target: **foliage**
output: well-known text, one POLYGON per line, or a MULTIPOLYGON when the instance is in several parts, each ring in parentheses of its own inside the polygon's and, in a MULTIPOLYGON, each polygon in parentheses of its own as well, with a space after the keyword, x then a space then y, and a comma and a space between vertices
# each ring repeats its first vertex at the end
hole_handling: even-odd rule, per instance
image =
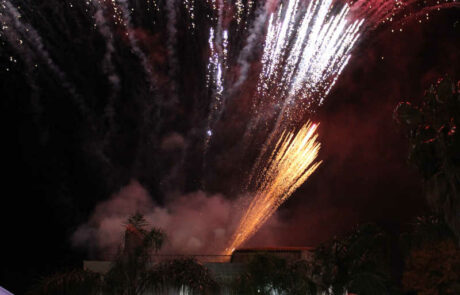
POLYGON ((68 272, 58 273, 42 279, 38 285, 29 292, 30 295, 60 295, 64 294, 69 295, 82 295, 80 294, 94 295, 99 294, 102 284, 102 279, 100 275, 89 271, 76 269, 68 272))
POLYGON ((456 85, 451 79, 440 79, 436 85, 432 85, 426 92, 420 105, 415 106, 407 102, 399 103, 393 116, 409 139, 409 162, 418 168, 423 177, 428 201, 435 211, 441 213, 457 236, 460 237, 460 138, 457 128, 460 123, 460 82, 456 85))
POLYGON ((125 225, 125 248, 118 255, 109 271, 103 278, 98 274, 82 270, 74 270, 69 272, 57 274, 43 279, 30 295, 55 294, 83 295, 100 294, 135 295, 142 294, 148 290, 154 290, 161 291, 170 288, 186 290, 192 294, 209 294, 218 287, 212 279, 207 269, 192 259, 183 259, 155 264, 151 259, 153 253, 159 251, 167 235, 159 229, 154 227, 148 228, 148 223, 141 214, 135 214, 128 219, 125 225))
POLYGON ((436 243, 426 243, 423 247, 415 249, 411 252, 406 262, 406 269, 403 275, 402 285, 406 291, 416 291, 418 295, 447 295, 460 294, 460 250, 453 240, 447 240, 436 243))
MULTIPOLYGON (((155 227, 150 227, 150 229, 146 229, 148 223, 142 214, 137 213, 132 216, 128 218, 128 221, 126 225, 126 235, 132 232, 140 234, 141 238, 141 245, 137 245, 137 251, 152 252, 150 251, 158 252, 161 248, 166 238, 166 234, 160 229, 155 227)), ((145 254, 150 254, 149 252, 145 254)))
POLYGON ((193 259, 179 259, 155 264, 151 258, 153 253, 159 251, 166 237, 163 231, 154 227, 148 227, 148 223, 141 214, 135 214, 128 219, 125 225, 125 248, 118 255, 108 273, 103 277, 98 274, 81 270, 76 270, 66 273, 62 273, 43 279, 39 286, 31 292, 31 295, 57 294, 82 295, 102 294, 131 295, 145 294, 146 291, 153 291, 160 294, 164 292, 168 293, 172 289, 182 291, 186 290, 188 294, 215 294, 217 287, 208 270, 193 259))
POLYGON ((141 214, 135 214, 129 218, 126 225, 125 238, 125 248, 116 259, 113 266, 105 277, 104 291, 110 294, 131 295, 142 294, 150 284, 150 280, 149 272, 152 266, 151 256, 152 252, 158 251, 163 243, 166 235, 160 230, 154 227, 150 229, 146 229, 148 223, 141 214))
POLYGON ((456 244, 456 237, 450 229, 443 218, 435 215, 418 217, 409 232, 401 234, 401 243, 405 256, 405 267, 402 280, 403 288, 407 291, 411 291, 426 295, 457 294, 460 292, 460 285, 455 285, 455 281, 460 281, 459 272, 460 274, 460 252, 456 244))
POLYGON ((311 264, 304 260, 300 260, 292 263, 288 264, 288 268, 285 276, 284 285, 281 285, 281 289, 285 291, 287 295, 288 294, 298 295, 313 294, 317 294, 317 285, 311 278, 311 264))
POLYGON ((412 225, 410 231, 402 233, 400 237, 401 246, 404 252, 405 256, 408 256, 412 250, 420 248, 427 244, 436 242, 449 241, 455 241, 456 237, 442 217, 435 215, 428 215, 426 216, 421 216, 417 217, 415 221, 412 225))
POLYGON ((334 294, 343 294, 348 291, 353 293, 362 294, 389 294, 391 287, 388 262, 389 260, 389 240, 386 234, 379 228, 372 224, 365 224, 356 228, 348 235, 342 239, 335 238, 317 248, 314 254, 313 264, 314 266, 314 277, 319 280, 325 291, 334 294))
POLYGON ((116 294, 129 295, 142 294, 149 290, 161 293, 172 288, 178 290, 187 290, 188 293, 195 294, 202 294, 209 290, 213 290, 216 286, 207 269, 192 259, 178 259, 165 262, 161 262, 156 264, 151 260, 152 252, 157 252, 161 247, 165 238, 165 234, 160 230, 153 227, 147 230, 147 223, 142 215, 136 214, 129 218, 126 226, 125 239, 125 249, 115 261, 114 265, 105 277, 106 284, 104 290, 108 294, 116 294))
POLYGON ((159 263, 150 274, 150 288, 155 289, 172 288, 176 290, 180 290, 186 288, 189 294, 215 294, 218 287, 216 283, 211 276, 208 269, 207 269, 192 258, 186 258, 182 259, 176 259, 159 263))
POLYGON ((299 261, 289 262, 285 259, 273 255, 265 254, 260 254, 254 256, 248 264, 245 272, 238 277, 235 283, 234 288, 237 294, 273 294, 273 292, 280 294, 316 294, 316 284, 310 278, 310 265, 305 261, 299 261))

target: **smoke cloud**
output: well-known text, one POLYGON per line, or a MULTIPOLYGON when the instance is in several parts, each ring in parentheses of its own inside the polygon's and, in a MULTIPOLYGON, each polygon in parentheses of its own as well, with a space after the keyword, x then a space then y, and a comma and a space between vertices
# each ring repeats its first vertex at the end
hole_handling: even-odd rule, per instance
MULTIPOLYGON (((227 245, 247 199, 243 197, 236 200, 230 200, 219 194, 209 195, 202 191, 171 197, 171 201, 163 206, 154 203, 148 192, 138 181, 132 180, 129 184, 116 193, 108 200, 99 204, 95 209, 88 222, 80 226, 72 237, 72 242, 75 247, 82 247, 89 248, 90 254, 94 257, 109 259, 114 256, 123 244, 124 225, 128 217, 136 213, 141 213, 151 225, 162 229, 167 235, 167 240, 160 253, 165 254, 179 254, 183 255, 204 254, 220 254, 227 245)), ((250 241, 250 245, 257 245, 260 240, 264 246, 267 242, 272 243, 276 240, 272 234, 274 228, 279 228, 282 224, 275 215, 258 234, 255 240, 250 241)))
POLYGON ((161 142, 161 149, 165 151, 169 151, 180 150, 184 148, 186 143, 184 137, 178 133, 174 132, 172 132, 163 138, 161 142))

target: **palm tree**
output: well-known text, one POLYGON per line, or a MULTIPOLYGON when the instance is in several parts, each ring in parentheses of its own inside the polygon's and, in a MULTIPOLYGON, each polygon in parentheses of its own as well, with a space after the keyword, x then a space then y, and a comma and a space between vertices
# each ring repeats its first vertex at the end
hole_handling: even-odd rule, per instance
POLYGON ((125 228, 125 242, 123 250, 117 256, 112 267, 105 277, 104 291, 109 294, 132 295, 143 294, 150 283, 149 280, 152 276, 149 276, 153 261, 151 260, 152 254, 158 252, 167 236, 159 229, 154 227, 147 229, 148 224, 144 217, 140 214, 136 214, 128 218, 125 228))
POLYGON ((69 272, 59 273, 41 280, 40 284, 30 292, 30 295, 58 294, 81 295, 98 295, 102 294, 113 295, 126 295, 159 294, 173 290, 181 290, 187 294, 214 294, 217 286, 207 269, 193 259, 178 259, 166 262, 156 263, 152 259, 153 255, 161 249, 166 237, 163 231, 154 227, 149 227, 144 217, 140 214, 136 214, 127 219, 125 226, 125 233, 124 246, 115 259, 111 268, 107 274, 103 276, 86 270, 74 270, 69 272))

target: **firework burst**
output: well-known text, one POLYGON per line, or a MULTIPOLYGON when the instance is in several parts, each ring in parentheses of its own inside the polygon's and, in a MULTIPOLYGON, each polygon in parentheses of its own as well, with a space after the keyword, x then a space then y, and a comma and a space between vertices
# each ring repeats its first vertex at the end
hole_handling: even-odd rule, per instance
POLYGON ((261 167, 258 167, 258 172, 253 180, 255 190, 254 195, 241 220, 225 252, 226 254, 230 254, 235 249, 242 244, 258 230, 287 198, 289 198, 296 189, 307 180, 308 177, 317 169, 321 162, 315 162, 321 145, 317 141, 316 124, 306 123, 298 132, 288 131, 283 132, 280 138, 274 147, 272 152, 261 167))
POLYGON ((38 94, 45 78, 50 78, 45 86, 58 92, 63 90, 82 115, 93 137, 104 143, 98 152, 104 163, 117 162, 114 156, 110 156, 110 139, 122 129, 116 121, 137 102, 136 110, 142 110, 142 136, 149 137, 145 142, 161 142, 160 138, 150 139, 172 131, 163 126, 171 122, 182 127, 191 139, 196 129, 200 141, 204 137, 205 156, 227 105, 247 89, 252 89, 250 104, 243 137, 241 146, 254 148, 250 143, 263 143, 244 188, 254 192, 254 197, 248 206, 227 251, 233 249, 248 239, 319 165, 315 160, 319 149, 315 124, 308 123, 296 132, 292 131, 323 103, 348 63, 358 41, 380 26, 400 25, 408 18, 429 18, 428 11, 460 5, 456 0, 355 0, 342 2, 332 0, 242 1, 208 0, 204 1, 186 0, 171 1, 153 0, 138 1, 124 0, 52 1, 40 3, 32 0, 0 0, 0 60, 5 61, 5 67, 0 68, 0 74, 6 77, 13 74, 28 80, 39 115, 42 101, 48 103, 49 98, 38 94), (103 81, 87 74, 98 69, 84 67, 85 64, 97 64, 102 72, 103 81), (103 88, 104 83, 108 85, 108 94, 101 94, 93 90, 103 88), (149 135, 154 128, 156 135, 149 135))
POLYGON ((259 79, 258 91, 260 94, 259 99, 273 101, 269 98, 283 97, 286 105, 293 100, 302 101, 302 107, 311 109, 321 104, 350 58, 350 52, 359 36, 359 30, 364 20, 347 21, 347 17, 350 11, 349 7, 346 3, 338 13, 334 14, 331 0, 321 1, 311 1, 306 9, 301 8, 298 0, 288 2, 288 6, 271 15, 269 21, 262 60, 262 69, 259 79))
MULTIPOLYGON (((351 57, 351 52, 360 35, 360 29, 364 22, 361 18, 353 20, 349 4, 338 7, 330 0, 314 0, 306 4, 299 0, 291 0, 274 8, 267 4, 254 22, 252 31, 248 35, 245 46, 238 55, 238 61, 242 69, 236 83, 225 80, 230 76, 226 70, 234 70, 227 62, 227 39, 215 32, 224 32, 228 37, 228 31, 222 28, 219 22, 215 28, 211 28, 209 35, 209 44, 210 52, 207 83, 214 90, 208 118, 206 146, 214 133, 214 127, 225 107, 227 101, 242 84, 247 77, 248 65, 246 54, 258 40, 263 39, 263 48, 261 56, 261 67, 252 104, 252 117, 249 122, 243 140, 246 144, 254 136, 253 131, 275 118, 272 135, 282 132, 281 124, 297 123, 304 114, 315 111, 318 106, 322 104, 351 57), (267 109, 275 110, 267 116, 267 109)), ((266 146, 272 142, 272 136, 269 136, 266 146)))

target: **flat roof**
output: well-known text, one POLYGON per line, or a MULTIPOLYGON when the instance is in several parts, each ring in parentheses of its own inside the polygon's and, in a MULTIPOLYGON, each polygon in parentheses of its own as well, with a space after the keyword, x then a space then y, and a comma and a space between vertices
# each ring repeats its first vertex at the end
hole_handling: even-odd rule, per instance
POLYGON ((266 252, 284 252, 305 251, 313 251, 315 247, 303 247, 287 246, 283 246, 281 247, 254 247, 240 248, 236 249, 233 253, 238 252, 266 252))

